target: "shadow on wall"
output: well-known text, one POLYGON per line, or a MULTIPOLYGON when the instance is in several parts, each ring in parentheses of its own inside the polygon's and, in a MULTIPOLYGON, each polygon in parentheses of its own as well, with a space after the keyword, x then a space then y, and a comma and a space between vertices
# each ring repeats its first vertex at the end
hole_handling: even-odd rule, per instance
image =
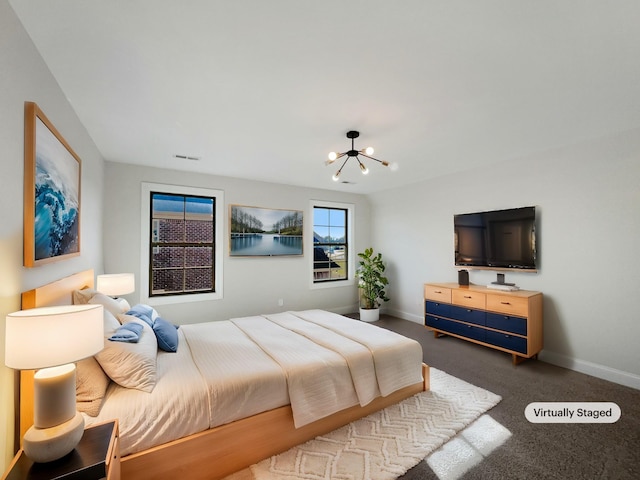
POLYGON ((563 322, 556 305, 553 296, 549 295, 543 295, 543 314, 544 322, 543 327, 544 343, 543 352, 546 350, 550 352, 563 352, 563 356, 573 357, 574 353, 565 330, 563 322))

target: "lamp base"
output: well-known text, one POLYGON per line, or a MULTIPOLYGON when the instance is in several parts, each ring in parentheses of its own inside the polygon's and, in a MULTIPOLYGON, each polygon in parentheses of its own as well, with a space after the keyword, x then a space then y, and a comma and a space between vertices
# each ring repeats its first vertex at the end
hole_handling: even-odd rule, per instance
POLYGON ((50 462, 59 459, 71 452, 79 442, 82 437, 84 430, 84 420, 83 415, 77 412, 73 418, 57 426, 46 428, 39 428, 32 426, 25 434, 23 440, 23 449, 27 457, 35 462, 42 463, 50 462))

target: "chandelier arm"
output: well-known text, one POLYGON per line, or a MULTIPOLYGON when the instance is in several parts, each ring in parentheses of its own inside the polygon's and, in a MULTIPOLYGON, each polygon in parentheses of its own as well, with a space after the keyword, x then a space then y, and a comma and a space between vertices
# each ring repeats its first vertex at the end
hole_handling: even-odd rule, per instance
POLYGON ((336 174, 338 177, 339 175, 349 159, 349 157, 347 157, 344 161, 343 163, 336 174))
POLYGON ((361 152, 359 154, 365 157, 378 162, 386 166, 388 165, 388 162, 381 160, 378 159, 365 154, 361 152))

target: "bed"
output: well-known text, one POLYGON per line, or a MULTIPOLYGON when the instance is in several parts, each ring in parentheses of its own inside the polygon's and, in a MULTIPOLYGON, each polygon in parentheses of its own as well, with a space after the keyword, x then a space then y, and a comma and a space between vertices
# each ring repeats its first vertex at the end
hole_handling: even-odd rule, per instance
MULTIPOLYGON (((120 433, 122 479, 171 478, 188 473, 190 479, 220 478, 312 438, 427 389, 429 382, 428 367, 422 363, 422 350, 417 342, 368 324, 320 310, 307 310, 184 325, 175 328, 178 348, 176 352, 158 351, 156 358, 156 380, 152 389, 126 388, 114 381, 110 382, 97 416, 84 414, 87 425, 118 417, 120 433)), ((23 293, 23 309, 72 302, 72 292, 93 288, 93 270, 88 270, 23 293)), ((20 393, 20 437, 32 423, 32 374, 22 371, 20 393)))

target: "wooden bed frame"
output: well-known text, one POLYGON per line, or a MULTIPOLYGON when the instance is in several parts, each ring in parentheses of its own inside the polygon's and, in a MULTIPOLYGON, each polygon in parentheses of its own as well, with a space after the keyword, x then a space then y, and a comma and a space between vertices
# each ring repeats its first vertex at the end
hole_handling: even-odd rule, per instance
MULTIPOLYGON (((423 363, 422 370, 424 381, 397 391, 386 397, 379 397, 365 407, 354 406, 300 428, 294 428, 291 406, 285 406, 185 437, 141 452, 121 458, 121 475, 124 480, 167 479, 179 478, 180 474, 192 480, 219 479, 264 459, 386 407, 418 393, 429 389, 429 367, 423 363)), ((94 287, 94 270, 86 270, 22 294, 22 309, 52 305, 71 304, 71 292, 77 289, 94 287)), ((33 421, 33 371, 22 371, 19 392, 19 435, 20 440, 33 421)))

